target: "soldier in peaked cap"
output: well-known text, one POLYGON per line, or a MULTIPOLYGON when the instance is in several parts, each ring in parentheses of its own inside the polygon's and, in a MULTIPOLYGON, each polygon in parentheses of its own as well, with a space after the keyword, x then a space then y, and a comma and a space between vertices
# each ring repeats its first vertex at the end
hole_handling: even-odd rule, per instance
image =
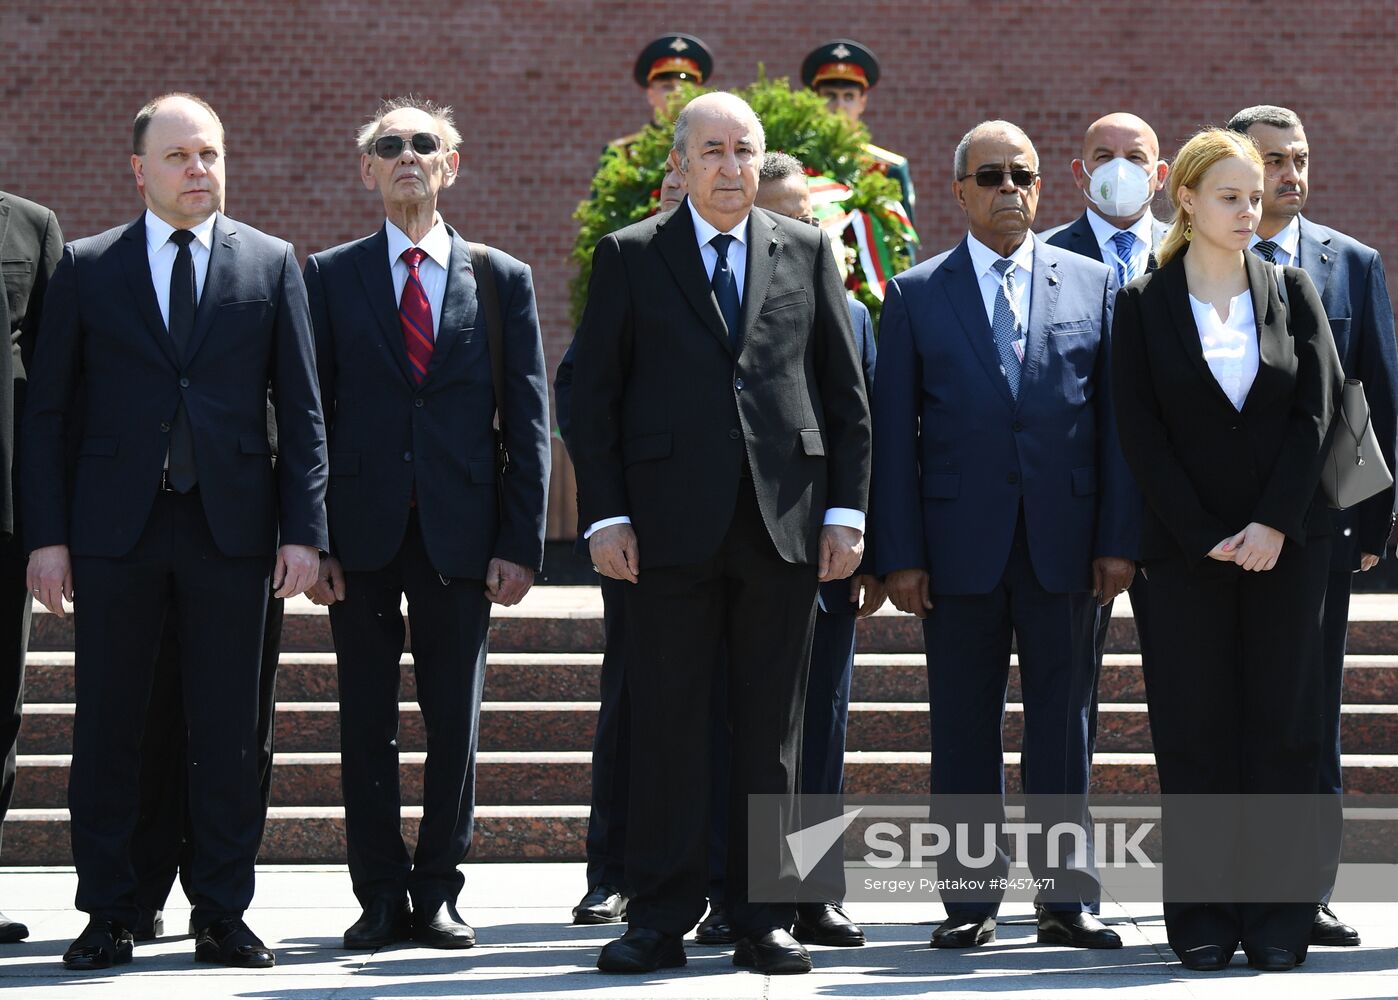
MULTIPOLYGON (((638 85, 644 88, 653 115, 665 115, 668 119, 668 103, 670 95, 684 82, 703 84, 711 76, 713 65, 712 53, 704 42, 694 36, 682 33, 669 33, 650 42, 638 55, 633 71, 633 78, 638 85)), ((639 134, 639 130, 610 143, 624 149, 633 143, 639 134)))
MULTIPOLYGON (((804 85, 816 92, 827 101, 830 111, 843 114, 853 122, 860 121, 867 105, 868 93, 878 82, 881 68, 876 57, 864 44, 848 39, 836 39, 819 46, 807 55, 801 67, 801 78, 804 85)), ((906 157, 870 143, 865 145, 865 150, 886 174, 898 182, 902 191, 902 205, 910 223, 915 227, 915 196, 909 164, 906 157)))

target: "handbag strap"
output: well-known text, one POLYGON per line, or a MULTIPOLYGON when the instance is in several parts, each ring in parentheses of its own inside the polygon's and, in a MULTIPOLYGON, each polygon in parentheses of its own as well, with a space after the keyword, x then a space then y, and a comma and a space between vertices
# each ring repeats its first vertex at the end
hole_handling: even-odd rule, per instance
POLYGON ((505 419, 503 363, 503 331, 498 290, 494 268, 487 247, 482 243, 468 242, 472 265, 476 278, 478 300, 485 313, 487 332, 487 343, 496 408, 496 423, 503 437, 505 419))

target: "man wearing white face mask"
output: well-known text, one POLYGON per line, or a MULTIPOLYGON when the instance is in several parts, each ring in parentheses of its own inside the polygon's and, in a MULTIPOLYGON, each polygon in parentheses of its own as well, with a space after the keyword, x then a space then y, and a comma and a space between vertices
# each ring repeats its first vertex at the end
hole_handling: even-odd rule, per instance
MULTIPOLYGON (((1087 206, 1083 214, 1071 222, 1046 231, 1041 237, 1045 242, 1113 266, 1122 285, 1156 268, 1155 251, 1169 227, 1153 217, 1150 206, 1155 194, 1163 188, 1170 167, 1159 156, 1159 140, 1150 125, 1134 114, 1120 112, 1107 115, 1092 123, 1085 133, 1081 157, 1072 161, 1071 172, 1087 206)), ((1138 572, 1129 591, 1139 636, 1145 633, 1147 580, 1138 572)), ((1099 676, 1113 604, 1110 600, 1099 608, 1095 636, 1096 669, 1099 676)), ((1095 748, 1098 701, 1094 682, 1089 714, 1089 750, 1095 748)))

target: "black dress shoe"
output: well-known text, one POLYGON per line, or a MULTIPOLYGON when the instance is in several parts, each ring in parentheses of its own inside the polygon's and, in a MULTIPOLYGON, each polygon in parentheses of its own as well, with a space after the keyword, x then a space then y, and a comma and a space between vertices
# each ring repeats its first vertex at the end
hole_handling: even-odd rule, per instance
POLYGON ((603 884, 590 889, 577 906, 572 909, 573 923, 577 925, 593 925, 618 923, 625 917, 627 906, 627 897, 615 887, 603 884))
POLYGON ((730 924, 724 906, 720 904, 711 904, 709 912, 697 928, 695 934, 695 942, 702 945, 725 945, 733 943, 738 939, 730 924))
POLYGON ((137 942, 152 942, 164 934, 163 911, 138 908, 136 921, 132 928, 133 939, 137 942))
POLYGON ((812 965, 808 951, 784 929, 779 928, 746 937, 736 943, 732 961, 735 966, 751 968, 756 972, 767 975, 801 974, 810 972, 812 965))
POLYGON ((828 946, 844 947, 863 946, 866 941, 865 933, 845 913, 839 903, 802 903, 797 905, 797 917, 793 930, 793 935, 797 941, 828 946))
POLYGON ((235 968, 272 968, 275 964, 275 955, 251 930, 242 919, 229 917, 219 920, 198 931, 195 936, 195 962, 219 964, 235 968))
POLYGON ((1287 949, 1276 947, 1264 947, 1248 953, 1248 966, 1258 971, 1271 972, 1289 971, 1300 964, 1296 954, 1287 949))
POLYGON ((1206 972, 1221 971, 1229 965, 1232 955, 1221 946, 1209 944, 1197 946, 1176 954, 1184 968, 1193 971, 1206 972))
POLYGON ((82 933, 72 943, 63 955, 63 967, 74 970, 89 970, 104 969, 116 965, 129 963, 132 959, 133 943, 131 932, 118 922, 91 918, 82 933))
POLYGON ((1093 914, 1084 912, 1068 912, 1052 911, 1040 908, 1037 915, 1037 943, 1092 949, 1115 949, 1123 947, 1121 940, 1116 932, 1102 924, 1093 914))
POLYGON ((600 951, 596 966, 601 971, 615 973, 647 973, 662 968, 683 967, 687 961, 681 937, 654 930, 632 926, 619 938, 609 943, 600 951))
POLYGON ((933 932, 929 943, 932 948, 968 948, 982 945, 995 940, 996 924, 994 917, 988 917, 975 914, 952 913, 933 932))
POLYGON ((372 898, 364 908, 360 918, 344 932, 343 947, 349 950, 375 950, 396 942, 409 940, 413 937, 412 915, 406 898, 386 896, 372 898))
POLYGON ((415 941, 426 946, 439 949, 466 949, 474 946, 476 942, 475 931, 461 918, 453 902, 445 901, 434 906, 428 906, 414 912, 412 916, 412 936, 415 941))
POLYGON ((1328 906, 1320 905, 1317 910, 1312 926, 1309 944, 1313 945, 1337 947, 1358 947, 1361 942, 1359 934, 1355 928, 1340 921, 1328 906))
POLYGON ((0 943, 13 943, 21 941, 28 937, 29 931, 28 927, 23 923, 9 918, 0 912, 0 943))

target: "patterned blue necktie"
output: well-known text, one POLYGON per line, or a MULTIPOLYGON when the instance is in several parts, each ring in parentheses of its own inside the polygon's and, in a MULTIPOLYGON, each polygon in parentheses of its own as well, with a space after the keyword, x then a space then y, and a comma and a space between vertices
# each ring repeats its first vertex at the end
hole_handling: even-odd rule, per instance
POLYGON ((1253 252, 1266 261, 1274 263, 1277 261, 1275 255, 1280 245, 1273 240, 1260 240, 1252 248, 1253 252))
POLYGON ((1020 387, 1021 371, 1021 361, 1014 345, 1021 337, 1012 306, 1014 291, 1013 273, 1016 266, 1010 259, 999 259, 992 265, 1000 279, 1001 289, 996 296, 992 322, 993 335, 1002 370, 1013 398, 1017 400, 1020 387))
POLYGON ((717 234, 709 241, 717 253, 717 260, 712 277, 711 286, 726 325, 731 345, 736 354, 739 345, 740 301, 734 274, 727 257, 727 252, 735 237, 727 234, 717 234))
POLYGON ((1123 230, 1114 234, 1110 240, 1114 246, 1117 258, 1116 265, 1120 282, 1124 285, 1136 276, 1136 271, 1133 261, 1133 252, 1137 237, 1131 231, 1123 230))

